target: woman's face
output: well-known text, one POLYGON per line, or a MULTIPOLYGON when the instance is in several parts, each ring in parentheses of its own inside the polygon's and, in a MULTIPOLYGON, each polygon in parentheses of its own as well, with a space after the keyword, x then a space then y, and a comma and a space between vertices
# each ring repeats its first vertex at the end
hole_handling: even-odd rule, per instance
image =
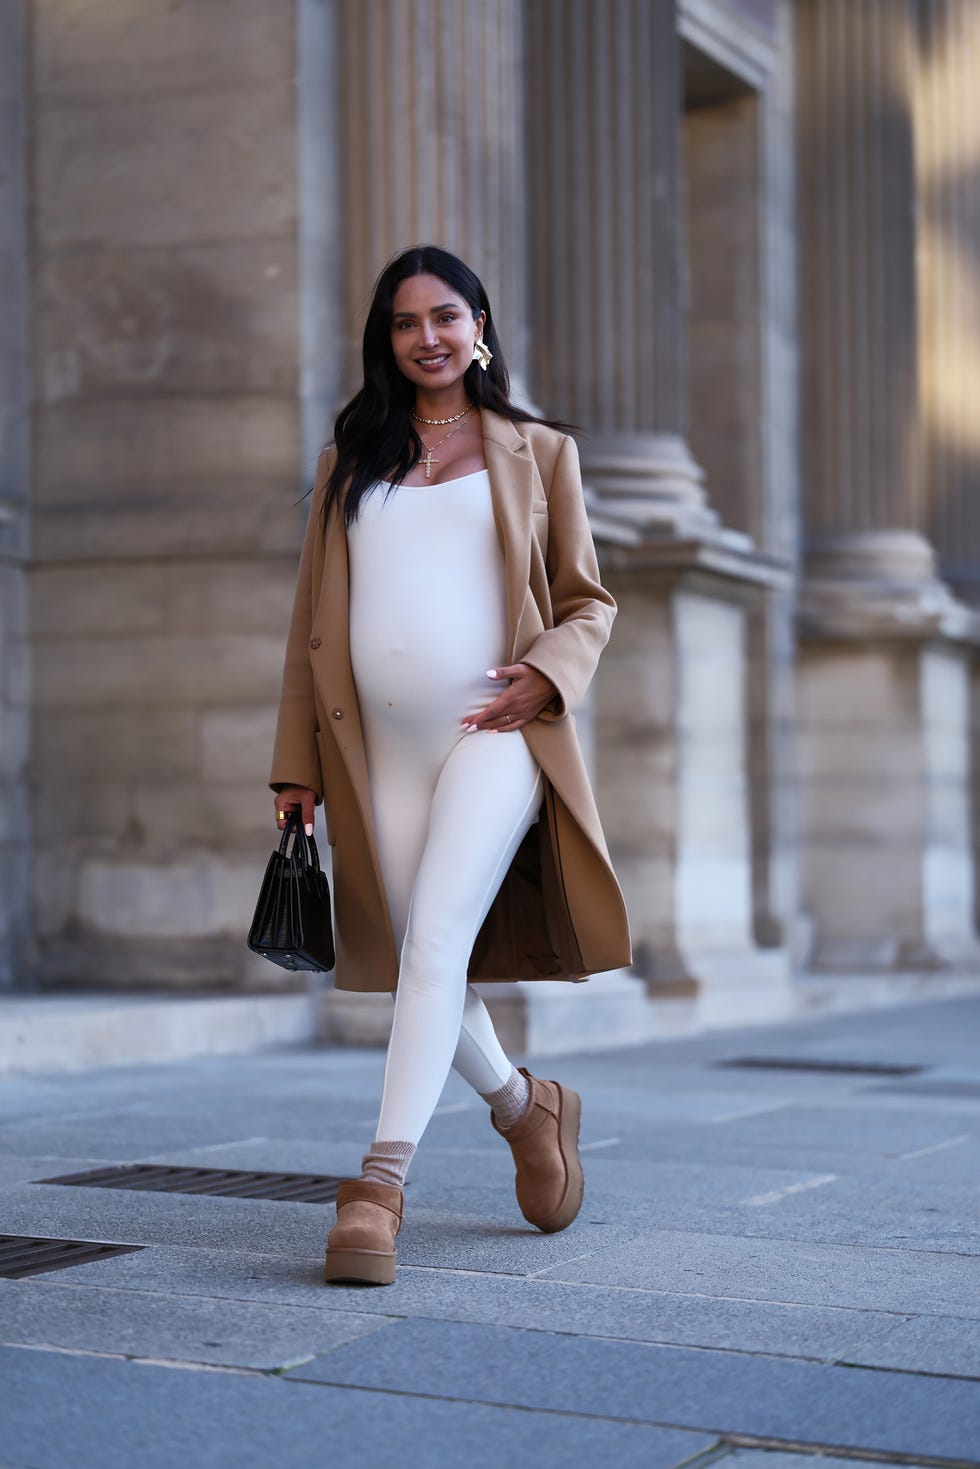
POLYGON ((475 320, 468 304, 439 277, 422 273, 401 281, 393 299, 391 338, 396 365, 407 379, 430 392, 447 390, 460 380, 472 361, 474 344, 482 334, 485 316, 482 311, 475 320))

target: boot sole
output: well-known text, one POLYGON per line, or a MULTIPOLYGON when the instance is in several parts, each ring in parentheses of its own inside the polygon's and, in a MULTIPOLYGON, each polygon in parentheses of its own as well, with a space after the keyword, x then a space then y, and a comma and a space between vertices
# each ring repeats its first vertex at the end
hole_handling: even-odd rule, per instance
POLYGON ((326 1283, 338 1283, 373 1285, 390 1285, 395 1282, 396 1268, 396 1255, 369 1251, 349 1250, 331 1250, 326 1253, 325 1278, 326 1283))
POLYGON ((555 1213, 544 1222, 532 1221, 544 1233, 559 1232, 572 1223, 580 1210, 584 1194, 584 1176, 578 1153, 578 1142, 581 1118, 581 1099, 579 1094, 569 1088, 560 1087, 561 1111, 559 1130, 561 1149, 568 1173, 568 1184, 562 1201, 555 1213))

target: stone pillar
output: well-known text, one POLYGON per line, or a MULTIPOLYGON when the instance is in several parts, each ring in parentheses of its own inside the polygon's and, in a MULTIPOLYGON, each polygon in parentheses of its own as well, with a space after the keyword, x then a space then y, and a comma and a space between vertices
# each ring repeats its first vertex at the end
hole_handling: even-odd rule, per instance
POLYGON ((942 573, 959 595, 975 606, 980 602, 980 445, 976 409, 980 399, 980 364, 975 343, 980 339, 980 300, 976 287, 980 233, 980 191, 974 166, 980 141, 980 112, 975 83, 980 65, 980 9, 969 0, 921 0, 916 134, 917 250, 921 348, 919 366, 926 528, 940 556, 942 573))
POLYGON ((605 503, 644 531, 705 534, 719 525, 685 436, 680 109, 680 53, 675 0, 579 0, 532 0, 528 7, 528 102, 531 139, 533 380, 536 397, 552 411, 589 429, 580 449, 589 481, 605 503))
POLYGON ((0 0, 0 279, 4 284, 0 296, 0 990, 24 982, 28 960, 31 830, 26 795, 29 725, 28 579, 25 567, 28 553, 30 398, 28 359, 28 305, 26 106, 27 48, 26 8, 22 0, 0 0))
POLYGON ((277 987, 293 980, 245 951, 244 936, 274 830, 266 781, 297 553, 313 460, 303 453, 303 420, 329 392, 321 361, 337 349, 326 331, 303 338, 313 277, 336 278, 323 218, 307 230, 308 206, 336 219, 329 174, 317 174, 316 140, 307 139, 305 191, 299 189, 298 161, 310 86, 330 96, 330 66, 311 79, 296 54, 329 54, 330 7, 308 0, 243 0, 230 15, 226 5, 150 6, 134 25, 132 6, 33 6, 33 158, 35 422, 33 616, 34 681, 33 828, 38 849, 34 898, 42 982, 277 987))
POLYGON ((804 888, 815 926, 814 965, 835 968, 930 967, 975 959, 969 826, 967 654, 977 624, 937 574, 935 550, 926 536, 919 380, 919 320, 916 285, 915 101, 918 36, 914 0, 805 0, 798 6, 800 215, 802 236, 803 417, 806 542, 800 617, 801 779, 806 842, 804 888))
POLYGON ((338 0, 338 118, 343 200, 344 295, 347 323, 344 386, 352 391, 360 380, 360 341, 372 283, 388 258, 409 246, 422 243, 438 244, 465 259, 486 284, 508 366, 519 389, 526 377, 525 183, 522 75, 522 32, 519 0, 410 0, 338 0))
POLYGON ((580 451, 607 582, 621 609, 594 686, 596 787, 612 855, 626 894, 634 940, 635 972, 654 995, 686 1003, 706 1023, 778 1011, 786 1004, 787 954, 777 947, 765 954, 755 945, 749 783, 746 625, 750 607, 781 574, 775 558, 758 555, 748 535, 721 527, 686 439, 685 284, 681 134, 681 57, 674 0, 640 3, 635 0, 532 0, 527 9, 528 95, 532 259, 530 301, 534 396, 551 412, 584 428, 580 451))

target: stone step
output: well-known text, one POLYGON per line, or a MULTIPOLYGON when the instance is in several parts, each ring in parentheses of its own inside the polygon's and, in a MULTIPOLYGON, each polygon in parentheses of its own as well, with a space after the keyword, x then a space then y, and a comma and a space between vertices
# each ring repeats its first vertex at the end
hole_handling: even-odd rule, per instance
POLYGON ((321 1000, 316 993, 225 995, 138 995, 109 992, 0 995, 0 1075, 72 1071, 108 1066, 171 1061, 192 1056, 251 1052, 277 1045, 307 1043, 316 1037, 321 1000))

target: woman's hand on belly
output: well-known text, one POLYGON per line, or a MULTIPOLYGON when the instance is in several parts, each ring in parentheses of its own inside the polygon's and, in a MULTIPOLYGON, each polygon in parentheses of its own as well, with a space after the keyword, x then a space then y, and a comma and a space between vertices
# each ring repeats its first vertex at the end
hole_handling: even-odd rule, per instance
POLYGON ((524 663, 487 670, 489 677, 510 679, 509 685, 493 702, 478 712, 463 719, 460 724, 464 731, 486 730, 497 732, 517 730, 536 717, 560 693, 555 685, 538 670, 524 663))

